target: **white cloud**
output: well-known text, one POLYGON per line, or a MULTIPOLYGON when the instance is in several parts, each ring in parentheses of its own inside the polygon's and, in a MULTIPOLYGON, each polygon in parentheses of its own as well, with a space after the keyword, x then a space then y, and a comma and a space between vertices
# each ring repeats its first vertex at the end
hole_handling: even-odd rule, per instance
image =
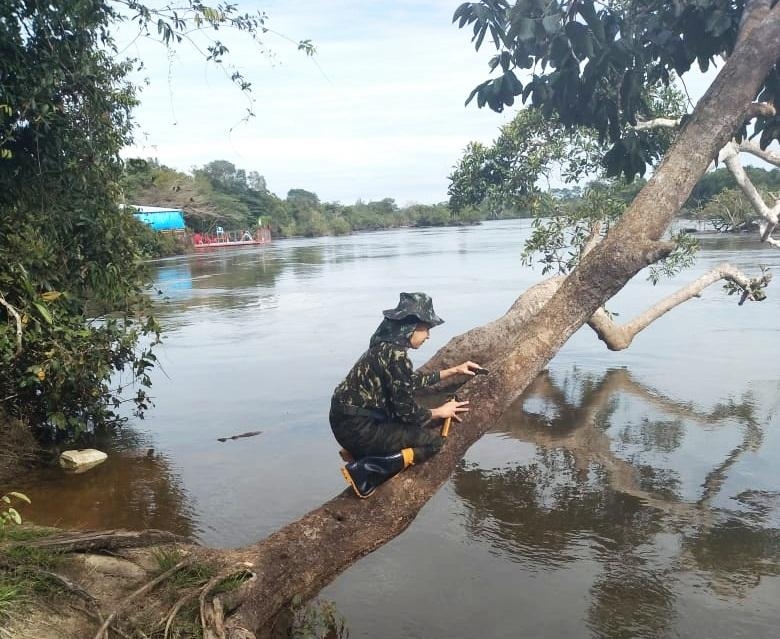
POLYGON ((471 47, 468 32, 459 30, 449 22, 456 3, 399 1, 392 3, 342 0, 325 3, 309 1, 271 2, 267 7, 272 28, 291 38, 311 38, 319 51, 314 59, 307 58, 284 40, 271 38, 279 63, 274 65, 246 39, 225 39, 231 51, 229 58, 253 83, 255 117, 241 124, 247 104, 222 71, 211 66, 185 47, 169 57, 161 46, 138 40, 126 53, 143 57, 151 84, 143 91, 136 115, 139 127, 136 146, 126 150, 126 156, 157 157, 162 163, 184 171, 217 159, 226 159, 247 170, 255 170, 264 175, 271 190, 283 196, 290 187, 315 191, 322 199, 343 201, 392 197, 400 201, 436 202, 446 199, 447 176, 469 140, 491 141, 511 114, 501 115, 462 104, 473 86, 485 78, 487 53, 476 54, 471 47))

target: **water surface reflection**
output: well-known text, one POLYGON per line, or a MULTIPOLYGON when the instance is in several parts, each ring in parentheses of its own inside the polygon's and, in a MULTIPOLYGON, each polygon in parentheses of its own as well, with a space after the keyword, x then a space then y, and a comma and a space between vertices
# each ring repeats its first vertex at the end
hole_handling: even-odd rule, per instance
POLYGON ((24 508, 26 518, 38 524, 85 530, 121 528, 135 530, 149 528, 167 530, 191 539, 196 538, 198 531, 197 518, 191 507, 190 499, 178 473, 173 469, 168 455, 149 447, 149 437, 132 429, 124 429, 113 439, 99 438, 95 445, 110 455, 104 463, 84 474, 71 474, 54 467, 38 472, 16 484, 20 490, 29 496, 32 503, 24 508))
MULTIPOLYGON (((772 345, 780 338, 780 296, 773 281, 766 302, 738 307, 716 287, 661 318, 621 353, 607 352, 588 327, 574 334, 539 379, 490 432, 470 449, 463 465, 426 506, 406 533, 353 566, 324 591, 347 617, 352 638, 453 637, 775 637, 780 623, 778 563, 780 422, 780 371, 772 345)), ((330 393, 365 347, 384 309, 394 305, 399 291, 427 290, 445 321, 412 359, 419 366, 453 336, 498 318, 541 274, 521 265, 521 248, 531 229, 528 221, 494 221, 478 227, 397 230, 332 238, 292 239, 259 248, 212 252, 157 262, 157 308, 166 332, 152 390, 156 407, 132 426, 141 439, 122 448, 91 474, 63 478, 57 469, 21 487, 33 497, 31 520, 77 527, 166 527, 209 545, 228 547, 253 543, 343 490, 338 451, 327 424, 330 393), (216 438, 257 429, 260 436, 221 443, 216 438)), ((697 264, 674 281, 652 286, 638 277, 609 304, 626 319, 726 259, 752 273, 757 263, 780 269, 780 251, 765 249, 749 238, 702 237, 697 264)))
MULTIPOLYGON (((515 439, 533 445, 532 459, 520 465, 486 469, 478 464, 464 464, 453 477, 454 490, 466 503, 465 526, 473 540, 488 544, 528 572, 559 570, 590 573, 592 581, 586 622, 595 637, 645 637, 676 636, 679 622, 693 593, 709 598, 749 598, 752 590, 780 573, 780 502, 776 491, 752 490, 723 496, 727 477, 744 456, 759 450, 767 420, 750 396, 702 410, 672 400, 634 380, 629 372, 621 368, 599 376, 572 370, 558 378, 544 372, 493 429, 498 437, 515 439), (668 462, 692 444, 688 436, 691 429, 732 428, 741 435, 733 447, 711 457, 711 467, 701 474, 696 489, 683 476, 683 469, 668 462)), ((748 623, 763 637, 771 630, 757 619, 748 623)), ((777 593, 777 579, 768 582, 777 593)))

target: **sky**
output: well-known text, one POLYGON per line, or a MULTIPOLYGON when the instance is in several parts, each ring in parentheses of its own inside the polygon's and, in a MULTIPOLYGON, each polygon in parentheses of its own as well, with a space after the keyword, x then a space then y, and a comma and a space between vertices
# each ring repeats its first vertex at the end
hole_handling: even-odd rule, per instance
POLYGON ((238 0, 243 11, 265 10, 269 17, 268 26, 278 34, 266 34, 265 44, 274 52, 271 58, 247 38, 220 32, 231 52, 225 59, 253 83, 254 117, 242 123, 248 104, 246 98, 221 70, 184 43, 171 52, 150 39, 138 38, 126 27, 116 40, 122 55, 142 59, 145 68, 133 79, 144 84, 134 116, 137 124, 135 145, 124 150, 123 157, 155 158, 162 164, 186 172, 214 160, 228 160, 240 168, 264 175, 269 190, 283 198, 292 187, 316 192, 322 201, 349 203, 394 198, 401 207, 413 203, 430 204, 447 200, 448 177, 469 141, 491 142, 514 112, 500 114, 463 103, 471 90, 488 76, 489 48, 474 52, 470 28, 458 29, 451 19, 459 0, 328 0, 272 0, 262 3, 238 0), (297 51, 296 42, 310 38, 318 51, 312 59, 297 51))

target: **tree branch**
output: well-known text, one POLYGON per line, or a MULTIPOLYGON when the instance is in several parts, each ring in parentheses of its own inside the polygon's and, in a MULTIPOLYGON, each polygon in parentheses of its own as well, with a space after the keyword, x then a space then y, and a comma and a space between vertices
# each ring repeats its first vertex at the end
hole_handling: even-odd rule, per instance
POLYGON ((644 130, 658 128, 676 128, 680 125, 681 119, 679 118, 674 119, 670 118, 655 118, 655 119, 643 121, 639 121, 633 128, 636 130, 644 130))
MULTIPOLYGON (((640 121, 634 126, 634 130, 646 130, 658 128, 676 128, 680 125, 682 118, 666 118, 661 117, 648 120, 640 121)), ((776 113, 776 109, 772 104, 764 102, 757 102, 751 104, 746 113, 746 122, 757 117, 773 117, 776 113)))
POLYGON ((603 341, 609 350, 615 351, 627 349, 637 334, 670 310, 694 297, 698 297, 705 288, 720 280, 726 280, 732 282, 746 292, 749 298, 751 290, 757 286, 764 287, 769 280, 771 276, 766 274, 760 278, 752 279, 748 278, 736 268, 727 262, 716 267, 695 281, 655 304, 632 320, 621 326, 617 325, 603 308, 599 308, 587 323, 597 334, 599 339, 603 341))
POLYGON ((778 222, 776 214, 772 219, 772 212, 755 187, 744 169, 739 159, 739 148, 734 141, 730 141, 720 152, 719 157, 725 164, 734 177, 738 185, 750 202, 757 213, 770 223, 776 224, 778 222))
MULTIPOLYGON (((755 210, 766 222, 766 226, 761 232, 762 241, 767 242, 770 238, 772 230, 779 223, 780 207, 780 201, 776 201, 771 209, 766 203, 761 195, 753 184, 740 162, 739 157, 739 148, 734 141, 730 141, 720 152, 720 157, 734 177, 737 183, 755 210)), ((777 243, 773 240, 770 244, 777 247, 777 243)))
POLYGON ((601 233, 602 221, 596 221, 592 227, 588 238, 582 248, 581 255, 585 255, 593 249, 601 240, 601 233))
POLYGON ((751 104, 747 112, 746 120, 751 120, 757 117, 774 117, 776 114, 776 110, 773 104, 765 102, 756 102, 751 104))
POLYGON ((778 224, 770 224, 766 222, 761 222, 759 225, 759 231, 761 235, 761 241, 769 244, 775 247, 780 247, 780 241, 775 239, 771 237, 772 232, 774 231, 778 224))
POLYGON ((743 140, 738 147, 740 152, 747 152, 775 166, 780 167, 780 154, 763 149, 760 146, 753 142, 748 140, 743 140))

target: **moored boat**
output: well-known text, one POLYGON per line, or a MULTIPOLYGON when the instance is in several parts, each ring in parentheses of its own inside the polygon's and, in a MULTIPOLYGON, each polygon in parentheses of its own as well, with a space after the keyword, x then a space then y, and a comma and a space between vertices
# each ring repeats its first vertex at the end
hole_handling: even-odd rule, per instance
POLYGON ((200 249, 221 248, 262 245, 271 243, 271 232, 269 228, 265 227, 258 227, 253 233, 247 230, 227 231, 218 226, 213 233, 201 233, 197 232, 193 234, 193 244, 195 249, 200 249))

